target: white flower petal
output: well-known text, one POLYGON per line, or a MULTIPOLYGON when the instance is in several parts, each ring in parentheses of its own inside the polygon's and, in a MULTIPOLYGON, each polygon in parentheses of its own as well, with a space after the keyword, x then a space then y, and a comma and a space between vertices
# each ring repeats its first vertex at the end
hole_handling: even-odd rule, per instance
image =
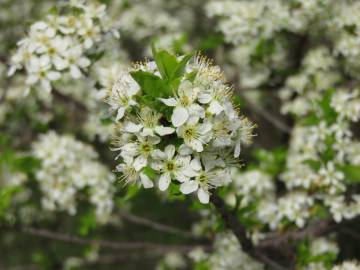
POLYGON ((199 159, 198 158, 194 158, 190 163, 190 167, 194 170, 201 170, 201 163, 199 159))
POLYGON ((140 156, 136 158, 134 162, 134 167, 136 171, 139 171, 146 166, 147 166, 147 158, 143 156, 140 156))
POLYGON ((127 122, 124 127, 124 130, 127 132, 132 133, 136 133, 140 131, 143 126, 140 124, 136 124, 131 122, 127 122))
POLYGON ((198 128, 199 133, 203 135, 209 132, 210 132, 212 127, 210 123, 206 123, 199 125, 199 130, 198 128))
POLYGON ((192 104, 189 108, 190 115, 195 116, 200 118, 204 118, 205 116, 205 110, 200 105, 196 104, 192 104))
POLYGON ((57 80, 61 77, 61 74, 59 72, 53 71, 49 71, 47 74, 47 78, 52 81, 57 80))
POLYGON ((163 99, 164 98, 159 98, 160 101, 164 103, 164 104, 168 106, 175 107, 177 104, 177 100, 173 98, 163 99))
POLYGON ((189 179, 189 177, 184 174, 184 171, 177 171, 179 172, 175 172, 174 174, 177 181, 182 182, 187 182, 189 179))
POLYGON ((172 159, 175 153, 175 146, 173 145, 170 145, 166 146, 166 147, 164 151, 166 153, 167 159, 172 159))
POLYGON ((82 74, 79 68, 77 68, 79 67, 75 65, 71 65, 70 68, 70 73, 73 78, 76 79, 80 78, 82 75, 82 74))
POLYGON ((179 154, 183 156, 189 155, 193 153, 193 150, 185 144, 184 144, 180 145, 180 146, 178 150, 179 154))
POLYGON ((198 183, 196 181, 190 180, 192 181, 189 181, 182 183, 180 187, 180 191, 184 194, 189 194, 197 190, 198 188, 198 183))
POLYGON ((169 186, 171 179, 169 174, 167 173, 160 175, 159 184, 159 188, 161 191, 165 191, 169 186))
POLYGON ((189 146, 194 150, 197 152, 201 152, 203 151, 203 147, 202 143, 198 140, 194 139, 195 140, 191 140, 189 143, 189 146))
POLYGON ((210 103, 210 106, 208 107, 208 111, 213 114, 219 114, 222 110, 223 112, 223 108, 218 101, 214 100, 210 103))
POLYGON ((155 149, 151 154, 152 157, 157 160, 165 160, 167 157, 166 153, 163 152, 158 149, 155 149))
POLYGON ((116 121, 118 121, 123 118, 123 117, 125 113, 125 109, 124 107, 120 107, 117 112, 116 121))
POLYGON ((199 95, 198 99, 200 103, 204 104, 208 103, 212 100, 212 96, 210 94, 206 93, 203 93, 199 95))
POLYGON ((183 125, 188 119, 189 115, 187 109, 186 109, 182 107, 176 107, 173 112, 171 119, 172 124, 176 127, 179 127, 183 125))
POLYGON ((199 188, 198 191, 198 197, 200 202, 204 204, 208 204, 209 202, 210 194, 203 189, 204 188, 199 188))
POLYGON ((153 183, 147 175, 143 173, 140 173, 140 179, 145 189, 150 188, 151 188, 155 185, 153 183))
POLYGON ((174 128, 161 126, 156 126, 155 129, 156 133, 160 135, 161 136, 163 136, 171 134, 176 130, 174 128))
POLYGON ((145 137, 150 136, 154 136, 154 133, 152 129, 150 128, 143 128, 142 133, 141 131, 141 136, 145 137))
POLYGON ((235 159, 236 158, 240 156, 241 147, 240 142, 237 142, 235 146, 234 155, 235 159))

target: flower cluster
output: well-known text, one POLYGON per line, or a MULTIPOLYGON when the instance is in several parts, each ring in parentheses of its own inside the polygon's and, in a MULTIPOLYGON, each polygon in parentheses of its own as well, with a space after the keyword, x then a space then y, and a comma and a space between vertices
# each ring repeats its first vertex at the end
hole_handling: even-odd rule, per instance
POLYGON ((86 191, 89 197, 89 202, 96 207, 96 215, 101 220, 105 220, 110 214, 113 208, 113 200, 112 200, 114 176, 108 169, 97 161, 97 154, 91 147, 84 144, 67 135, 61 136, 53 132, 49 132, 40 136, 39 140, 33 143, 32 147, 34 156, 41 161, 41 167, 36 173, 36 178, 43 194, 42 203, 43 207, 48 210, 53 211, 57 209, 67 211, 71 214, 75 214, 77 206, 77 195, 82 191, 86 191))
POLYGON ((311 208, 314 204, 314 200, 305 193, 301 192, 289 192, 286 196, 282 197, 278 200, 265 200, 261 201, 258 207, 257 215, 259 220, 264 224, 268 224, 271 229, 281 228, 283 225, 289 222, 294 223, 299 227, 304 227, 308 218, 311 216, 311 208))
POLYGON ((241 246, 236 238, 233 234, 229 233, 224 233, 217 235, 214 245, 214 250, 211 254, 207 254, 200 251, 194 250, 190 254, 193 260, 202 265, 204 269, 219 270, 240 270, 244 269, 249 270, 259 270, 264 269, 264 266, 254 260, 242 250, 241 246))
POLYGON ((220 1, 211 1, 207 6, 208 17, 219 17, 220 21, 218 26, 221 32, 223 32, 227 41, 236 44, 247 42, 252 39, 260 37, 266 39, 285 29, 294 32, 300 32, 304 31, 313 18, 317 16, 324 10, 321 5, 327 1, 321 0, 316 0, 304 1, 296 0, 292 1, 282 0, 267 0, 245 1, 234 1, 230 0, 220 1))
POLYGON ((354 261, 346 261, 341 264, 334 267, 333 268, 332 270, 359 270, 360 268, 360 264, 358 262, 354 261))
POLYGON ((90 65, 89 50, 94 48, 96 44, 102 39, 105 32, 110 31, 107 22, 108 20, 105 11, 106 6, 91 1, 87 2, 80 0, 75 0, 71 2, 67 12, 49 15, 45 19, 32 24, 29 31, 28 36, 18 42, 18 49, 12 58, 12 63, 8 74, 12 75, 17 69, 25 69, 27 75, 26 84, 30 87, 38 85, 43 89, 50 92, 52 88, 51 83, 60 79, 62 75, 69 73, 73 78, 79 79, 90 65))
POLYGON ((126 183, 140 182, 146 188, 153 187, 153 180, 158 179, 160 191, 166 190, 170 184, 180 185, 179 189, 184 195, 197 191, 199 199, 202 203, 208 203, 211 189, 227 184, 230 180, 230 173, 232 168, 238 165, 237 159, 240 154, 241 146, 251 143, 253 125, 245 118, 240 116, 231 101, 231 88, 225 84, 223 76, 218 67, 212 65, 202 57, 198 57, 193 61, 189 61, 191 56, 176 57, 164 51, 154 51, 155 61, 136 65, 121 75, 106 99, 112 112, 116 113, 116 120, 120 135, 114 140, 114 150, 120 151, 118 157, 122 159, 116 170, 123 174, 123 178, 126 183))
POLYGON ((255 200, 260 199, 264 199, 265 197, 272 196, 275 188, 274 183, 270 175, 265 173, 260 170, 253 169, 242 173, 236 172, 233 176, 234 195, 241 197, 241 206, 243 207, 248 205, 255 200))
POLYGON ((299 266, 299 269, 310 270, 325 270, 330 269, 328 266, 333 264, 339 252, 339 248, 337 244, 331 240, 324 238, 319 238, 311 241, 305 245, 307 250, 304 254, 297 254, 304 257, 304 266, 299 266))

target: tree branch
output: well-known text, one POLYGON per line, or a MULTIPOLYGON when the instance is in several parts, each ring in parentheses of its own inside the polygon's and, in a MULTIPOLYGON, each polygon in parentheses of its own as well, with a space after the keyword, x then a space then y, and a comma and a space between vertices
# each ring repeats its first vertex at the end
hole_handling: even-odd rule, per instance
POLYGON ((119 211, 119 212, 121 216, 122 217, 130 222, 140 225, 145 226, 150 228, 161 232, 168 233, 183 237, 188 238, 199 240, 201 239, 190 232, 186 231, 167 225, 156 222, 130 213, 122 210, 119 211))
POLYGON ((269 258, 263 254, 258 250, 256 250, 251 240, 247 236, 245 227, 240 223, 236 215, 227 209, 225 203, 222 198, 215 193, 213 193, 210 198, 210 200, 216 208, 220 214, 227 228, 232 231, 237 238, 241 245, 242 249, 252 257, 266 265, 272 269, 277 270, 287 270, 285 268, 269 258))
POLYGON ((292 130, 291 128, 276 116, 274 115, 270 112, 264 109, 253 102, 248 98, 247 99, 246 95, 240 94, 240 95, 254 111, 256 113, 260 115, 266 120, 270 123, 275 127, 288 134, 290 134, 292 130))
POLYGON ((360 220, 360 218, 356 218, 351 220, 345 220, 339 223, 337 223, 331 219, 323 220, 318 221, 308 225, 305 229, 289 231, 282 234, 277 232, 269 233, 266 239, 264 239, 260 242, 258 246, 263 248, 270 247, 278 247, 283 246, 287 247, 293 243, 308 238, 312 238, 322 236, 333 232, 339 230, 341 231, 349 225, 360 220))
POLYGON ((210 246, 202 244, 182 245, 184 244, 165 244, 149 242, 136 242, 132 241, 130 242, 122 241, 124 242, 119 242, 104 240, 98 240, 88 239, 72 235, 56 232, 51 231, 44 229, 40 229, 29 227, 7 227, 3 226, 3 228, 10 229, 16 229, 23 233, 34 236, 63 242, 68 243, 80 245, 96 245, 101 247, 106 248, 117 250, 151 250, 152 252, 165 253, 172 251, 181 252, 188 252, 194 249, 199 247, 209 251, 210 246))

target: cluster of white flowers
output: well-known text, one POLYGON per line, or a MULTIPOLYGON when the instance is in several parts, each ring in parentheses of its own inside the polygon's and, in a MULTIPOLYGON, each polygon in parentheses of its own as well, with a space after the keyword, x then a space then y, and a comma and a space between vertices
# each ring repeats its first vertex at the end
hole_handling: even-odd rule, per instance
POLYGON ((234 191, 236 195, 241 197, 241 206, 246 206, 251 202, 255 200, 263 199, 268 196, 272 197, 274 192, 275 187, 272 178, 268 175, 260 170, 252 169, 254 170, 249 170, 243 173, 237 172, 233 177, 233 181, 234 191))
POLYGON ((314 200, 305 193, 301 192, 291 192, 286 195, 278 200, 265 200, 261 201, 258 207, 257 214, 258 219, 263 223, 269 225, 272 230, 283 227, 283 222, 290 222, 295 223, 298 227, 302 227, 306 224, 306 220, 311 216, 311 208, 314 204, 314 200))
POLYGON ((339 248, 335 241, 334 242, 328 239, 324 238, 317 238, 319 239, 312 240, 309 247, 309 254, 308 254, 306 259, 311 261, 305 266, 300 268, 300 269, 309 270, 325 270, 329 269, 328 265, 330 261, 324 261, 324 259, 334 261, 337 256, 339 252, 339 248))
POLYGON ((283 88, 280 91, 280 98, 283 100, 282 113, 291 113, 297 116, 306 116, 313 108, 314 101, 322 99, 325 90, 337 84, 341 78, 340 74, 336 69, 336 59, 331 55, 331 51, 325 47, 320 47, 309 51, 303 60, 302 65, 302 71, 299 73, 288 77, 283 88))
POLYGON ((26 174, 22 172, 18 172, 10 170, 10 168, 9 168, 3 164, 1 164, 0 169, 0 188, 9 187, 14 187, 23 185, 27 180, 28 178, 26 174))
POLYGON ((343 262, 343 263, 332 268, 332 270, 359 270, 360 268, 360 263, 355 261, 347 261, 343 262))
POLYGON ((357 15, 360 10, 360 5, 358 1, 347 1, 345 2, 341 1, 336 3, 333 7, 334 12, 333 13, 332 19, 328 21, 328 26, 332 31, 332 37, 334 40, 334 52, 338 55, 345 57, 347 67, 351 70, 353 69, 358 70, 359 66, 360 52, 359 48, 360 40, 360 21, 357 15))
MULTIPOLYGON (((162 191, 167 189, 171 183, 180 184, 180 191, 185 194, 197 191, 199 199, 202 203, 209 203, 210 189, 225 185, 230 182, 231 169, 239 163, 236 159, 240 154, 241 146, 251 143, 253 125, 246 118, 240 117, 231 101, 231 88, 225 84, 223 76, 218 67, 212 65, 202 57, 197 57, 193 62, 185 62, 185 58, 169 56, 183 65, 184 73, 177 78, 178 87, 162 89, 169 92, 160 93, 159 88, 166 74, 175 74, 177 70, 167 70, 153 62, 136 65, 128 71, 122 74, 107 98, 107 102, 115 113, 120 135, 116 138, 114 149, 120 151, 121 162, 117 167, 117 171, 121 172, 126 183, 140 182, 146 188, 154 187, 149 171, 150 169, 159 181, 159 187, 162 191), (156 93, 149 93, 151 86, 155 88, 156 93), (159 94, 163 96, 154 97, 150 95, 159 94), (151 104, 147 98, 152 98, 151 104), (146 83, 141 85, 144 79, 146 83)), ((167 53, 163 50, 160 54, 167 53)))
POLYGON ((174 269, 172 270, 179 269, 186 269, 187 265, 185 258, 182 254, 175 252, 168 252, 154 270, 163 270, 174 269))
POLYGON ((159 4, 158 1, 146 1, 146 4, 141 1, 138 3, 134 2, 136 3, 128 5, 128 8, 125 8, 120 16, 119 25, 121 25, 121 31, 132 36, 130 37, 133 39, 139 40, 163 34, 170 33, 178 32, 181 28, 181 23, 176 17, 172 16, 167 12, 163 10, 164 5, 159 4))
POLYGON ((227 41, 236 44, 247 42, 255 38, 270 38, 282 30, 286 30, 294 32, 300 32, 304 31, 314 17, 319 16, 325 9, 321 6, 327 1, 321 0, 313 0, 303 1, 297 0, 293 1, 281 0, 267 0, 245 1, 235 1, 231 0, 219 1, 210 1, 207 7, 207 12, 210 17, 220 17, 220 21, 218 26, 221 32, 223 32, 227 41))
POLYGON ((24 29, 27 25, 29 21, 34 19, 46 13, 51 6, 50 2, 45 0, 33 1, 11 0, 2 0, 0 3, 0 39, 4 42, 1 42, 0 47, 0 52, 7 52, 13 45, 23 34, 24 29))
POLYGON ((11 67, 8 74, 11 75, 18 69, 25 69, 27 75, 26 84, 30 87, 38 85, 43 89, 50 92, 52 88, 51 83, 58 80, 65 74, 69 74, 76 79, 80 78, 90 65, 91 61, 88 56, 89 50, 94 48, 96 44, 100 41, 106 32, 110 31, 105 10, 106 6, 93 1, 74 0, 70 1, 68 11, 64 13, 49 15, 43 20, 37 22, 31 25, 28 36, 18 42, 18 49, 11 59, 11 67))
POLYGON ((286 183, 288 189, 300 189, 309 191, 309 195, 326 206, 336 221, 340 222, 344 218, 350 219, 360 214, 359 194, 355 193, 345 197, 347 185, 351 180, 346 172, 359 165, 359 144, 351 129, 352 122, 357 122, 359 119, 360 100, 358 96, 358 89, 346 89, 340 88, 336 91, 327 91, 317 97, 318 102, 308 103, 309 109, 306 115, 311 115, 311 112, 316 117, 324 120, 317 120, 313 123, 302 125, 300 122, 293 130, 289 153, 287 161, 287 170, 281 175, 281 179, 286 183), (330 95, 329 99, 325 95, 330 95))
POLYGON ((241 246, 235 236, 231 233, 223 233, 216 236, 214 244, 214 250, 211 254, 207 254, 198 250, 194 250, 191 254, 190 252, 190 257, 197 262, 201 261, 205 261, 206 269, 213 270, 240 270, 244 269, 249 270, 260 270, 264 269, 264 266, 258 262, 254 260, 242 250, 241 246))
POLYGON ((90 203, 96 207, 96 215, 101 220, 105 220, 110 214, 113 208, 113 184, 115 180, 115 176, 104 166, 97 161, 97 154, 91 147, 76 140, 71 136, 67 135, 60 136, 54 132, 50 132, 40 136, 39 140, 33 143, 32 147, 34 156, 41 161, 41 166, 36 173, 36 178, 39 183, 43 195, 42 202, 43 207, 48 210, 53 211, 57 209, 67 211, 71 214, 76 214, 77 202, 76 198, 81 191, 87 192, 90 203))

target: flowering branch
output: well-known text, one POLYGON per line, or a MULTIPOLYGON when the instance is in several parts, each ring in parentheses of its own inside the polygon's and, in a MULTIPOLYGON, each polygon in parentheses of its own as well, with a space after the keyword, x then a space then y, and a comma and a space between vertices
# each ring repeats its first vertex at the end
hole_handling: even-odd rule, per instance
POLYGON ((226 207, 225 203, 222 198, 215 193, 213 193, 210 198, 210 200, 219 212, 224 222, 226 227, 232 231, 237 238, 240 243, 241 243, 242 249, 255 259, 256 259, 268 266, 272 269, 279 270, 284 270, 287 269, 270 259, 255 248, 251 240, 247 236, 245 227, 240 223, 235 214, 230 212, 226 207))

